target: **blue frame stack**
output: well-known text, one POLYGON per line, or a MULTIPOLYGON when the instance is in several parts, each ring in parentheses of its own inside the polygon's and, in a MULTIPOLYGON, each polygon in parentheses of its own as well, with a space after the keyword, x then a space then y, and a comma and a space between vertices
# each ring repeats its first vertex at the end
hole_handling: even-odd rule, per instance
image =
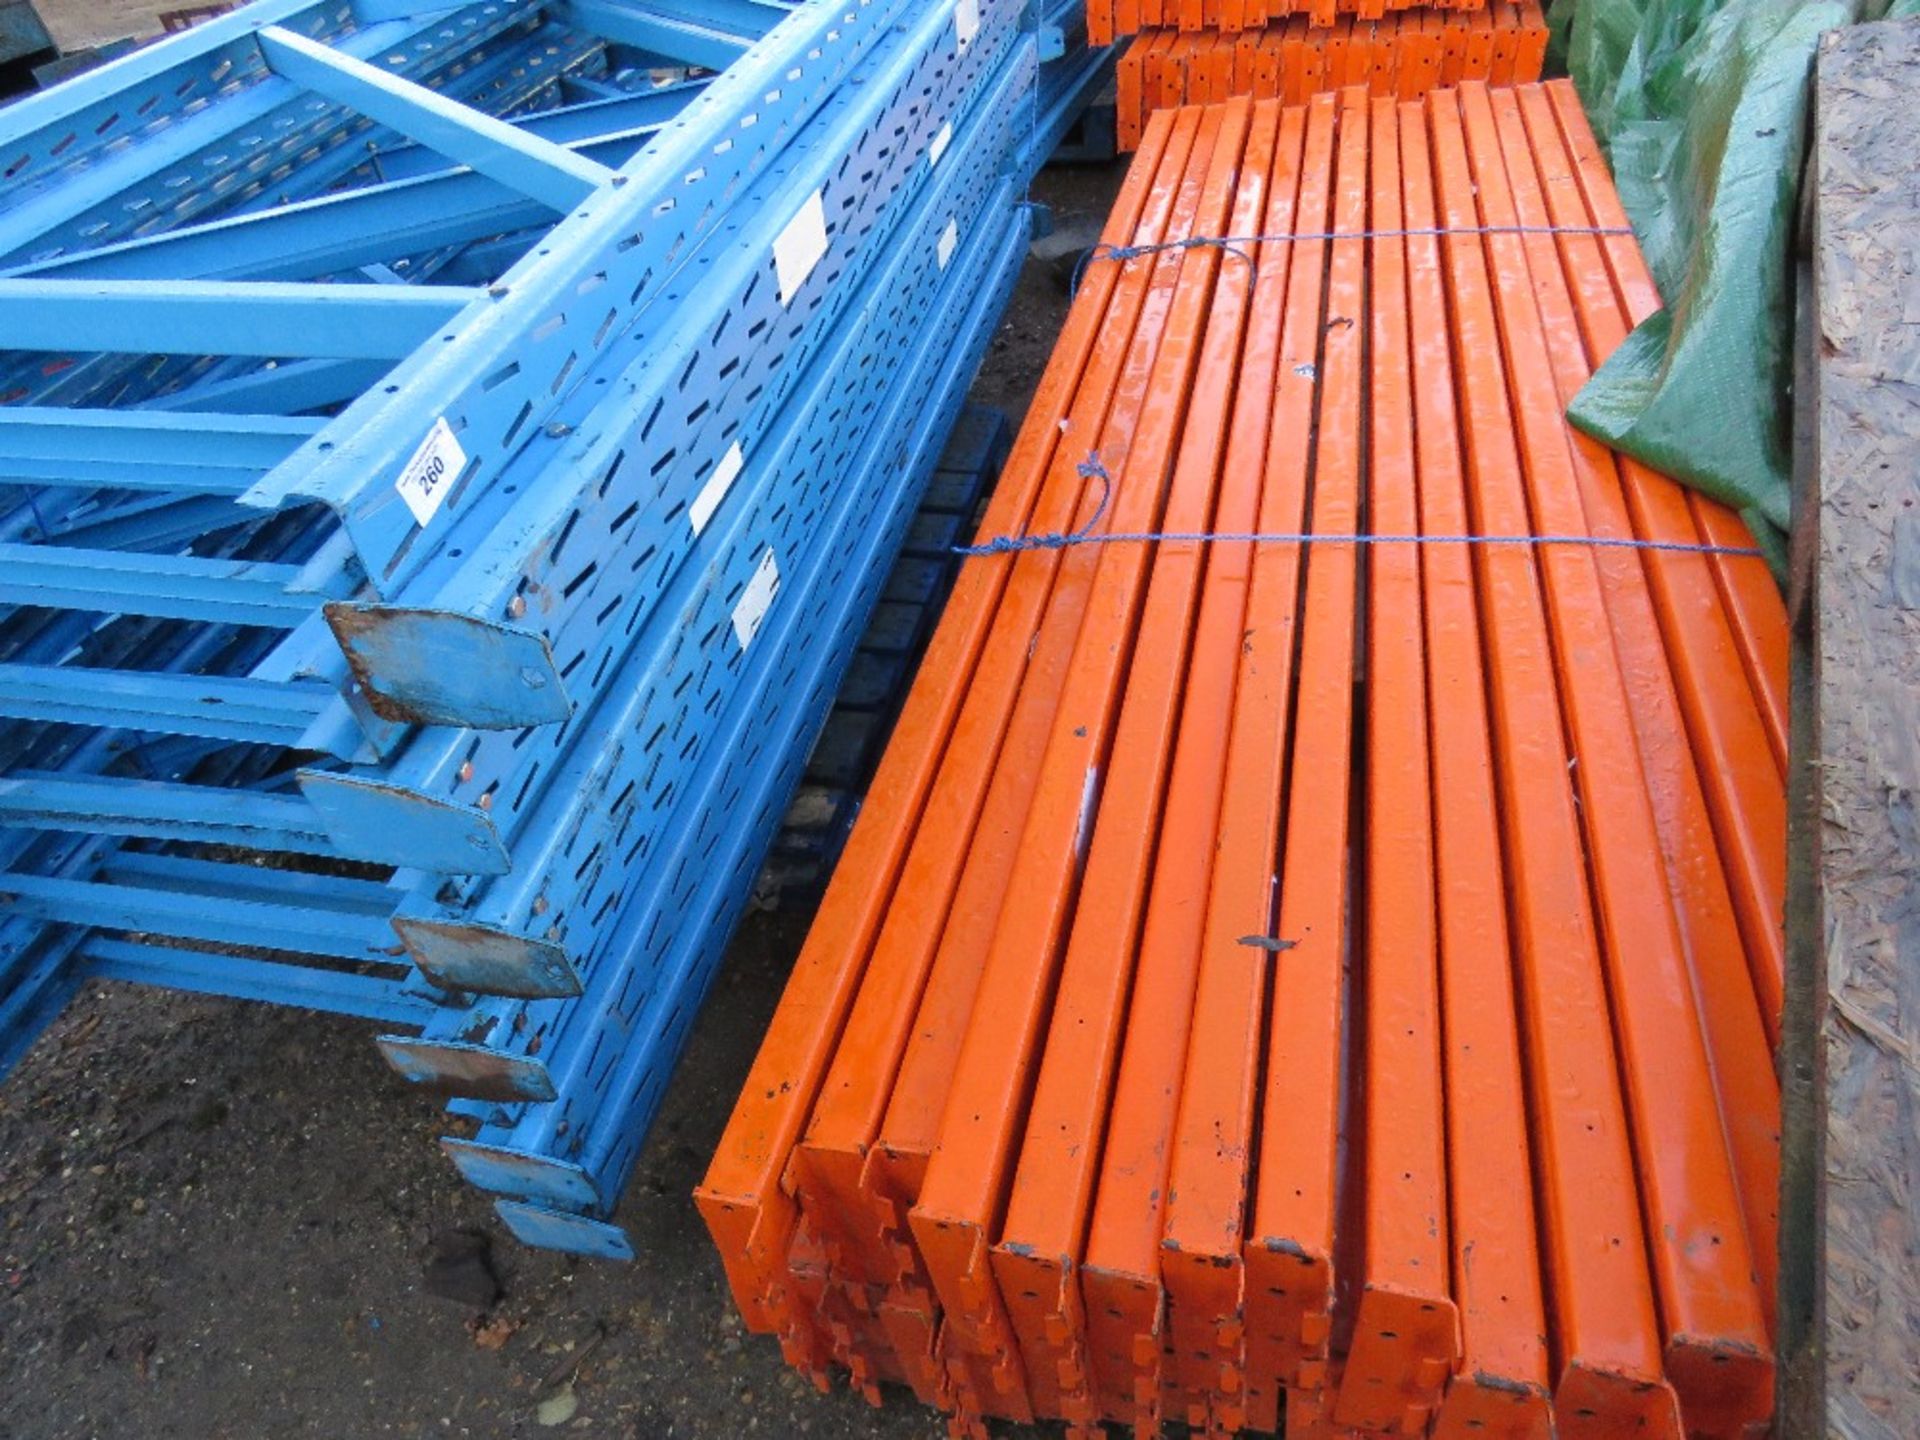
POLYGON ((85 980, 107 978, 332 1010, 378 1020, 392 1065, 478 1125, 446 1148, 525 1240, 590 1254, 631 1253, 608 1215, 1016 276, 1034 223, 1023 190, 1106 69, 1068 0, 503 0, 429 9, 418 0, 262 0, 0 113, 0 1070, 13 1064, 85 980))

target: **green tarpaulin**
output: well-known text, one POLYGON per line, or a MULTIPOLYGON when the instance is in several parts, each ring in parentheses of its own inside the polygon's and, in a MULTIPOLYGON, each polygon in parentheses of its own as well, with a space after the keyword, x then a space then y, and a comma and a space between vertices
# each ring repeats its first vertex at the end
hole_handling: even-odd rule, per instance
POLYGON ((1574 425, 1741 510, 1761 543, 1778 552, 1789 517, 1790 388, 1793 339, 1792 255, 1807 141, 1813 63, 1819 35, 1841 25, 1920 11, 1920 0, 1641 0, 1561 0, 1553 15, 1558 46, 1612 164, 1621 195, 1667 307, 1638 327, 1579 394, 1568 412, 1574 425))

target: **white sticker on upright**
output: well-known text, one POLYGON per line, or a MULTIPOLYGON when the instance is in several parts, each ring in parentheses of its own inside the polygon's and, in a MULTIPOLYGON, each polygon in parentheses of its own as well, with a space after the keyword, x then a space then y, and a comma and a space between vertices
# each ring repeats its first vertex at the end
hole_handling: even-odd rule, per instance
POLYGON ((978 0, 957 0, 955 15, 955 21, 959 47, 962 51, 972 42, 979 30, 980 22, 978 0))
POLYGON ((735 633, 743 650, 750 646, 767 614, 778 591, 779 573, 774 550, 770 547, 763 553, 757 569, 733 611, 732 622, 735 633))
POLYGON ((701 534, 725 498, 732 484, 744 468, 744 456, 741 446, 736 442, 725 453, 694 500, 689 511, 689 518, 693 533, 696 537, 701 534))
POLYGON ((467 456, 445 418, 437 419, 396 480, 395 488, 420 526, 425 527, 435 515, 465 467, 467 456))
POLYGON ((948 122, 935 137, 928 150, 930 166, 937 166, 951 144, 953 137, 953 126, 948 122))
POLYGON ((936 253, 939 267, 942 271, 948 266, 958 242, 957 220, 950 218, 948 224, 938 240, 936 253))
POLYGON ((774 241, 773 250, 781 304, 787 306, 829 248, 822 192, 815 191, 774 241))

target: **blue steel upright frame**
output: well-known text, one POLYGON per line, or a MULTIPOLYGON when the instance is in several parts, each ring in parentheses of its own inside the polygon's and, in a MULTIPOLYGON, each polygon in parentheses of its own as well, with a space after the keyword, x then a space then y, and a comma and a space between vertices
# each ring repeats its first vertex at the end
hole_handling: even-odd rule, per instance
POLYGON ((1068 0, 496 0, 433 10, 407 0, 261 0, 0 114, 0 562, 0 1070, 88 978, 122 980, 335 1010, 379 1021, 394 1066, 483 1125, 452 1157, 529 1241, 611 1256, 629 1244, 607 1219, 773 830, 1011 285, 1036 218, 1023 188, 1103 72, 1068 0))

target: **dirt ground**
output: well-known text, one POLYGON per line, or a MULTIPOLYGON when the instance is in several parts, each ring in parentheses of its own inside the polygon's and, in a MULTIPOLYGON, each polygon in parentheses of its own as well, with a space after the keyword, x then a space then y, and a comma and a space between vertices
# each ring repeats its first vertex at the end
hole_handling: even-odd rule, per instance
MULTIPOLYGON (((436 1150, 443 1117, 384 1066, 359 1021, 112 986, 86 992, 0 1090, 0 1440, 279 1440, 283 1437, 586 1436, 611 1440, 708 1440, 752 1434, 897 1440, 943 1435, 942 1420, 902 1393, 878 1411, 842 1388, 822 1397, 782 1367, 774 1341, 743 1332, 691 1197, 808 924, 804 912, 751 916, 734 943, 619 1213, 640 1253, 631 1266, 581 1260, 518 1246, 436 1150), (423 1265, 450 1230, 484 1235, 505 1296, 485 1314, 426 1290, 423 1265)), ((973 394, 1021 418, 1067 307, 1058 265, 1031 261, 973 394)), ((1069 234, 1098 226, 1120 177, 1115 166, 1053 169, 1034 188, 1069 234)))

